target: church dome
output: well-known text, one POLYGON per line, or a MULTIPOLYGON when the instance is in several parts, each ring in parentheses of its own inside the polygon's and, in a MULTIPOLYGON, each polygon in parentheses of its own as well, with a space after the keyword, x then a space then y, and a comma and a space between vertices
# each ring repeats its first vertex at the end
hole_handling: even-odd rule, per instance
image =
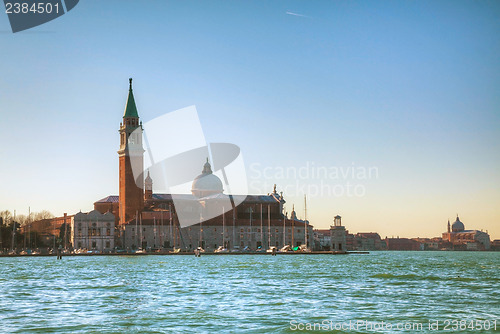
POLYGON ((222 193, 223 191, 223 186, 221 180, 217 176, 212 173, 211 166, 207 160, 204 166, 202 173, 194 179, 191 190, 193 195, 199 198, 204 197, 215 194, 222 193))
POLYGON ((452 232, 460 232, 464 231, 464 224, 460 221, 458 215, 456 220, 452 225, 452 232))

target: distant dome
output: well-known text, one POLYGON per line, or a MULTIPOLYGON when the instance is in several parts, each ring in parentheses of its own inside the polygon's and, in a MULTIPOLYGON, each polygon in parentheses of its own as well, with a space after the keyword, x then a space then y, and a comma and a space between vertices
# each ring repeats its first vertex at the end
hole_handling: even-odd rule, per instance
POLYGON ((460 221, 458 215, 456 220, 452 225, 452 232, 460 232, 464 231, 465 228, 463 223, 460 221))
POLYGON ((204 165, 202 173, 194 179, 191 190, 193 195, 199 198, 204 197, 215 194, 222 193, 223 191, 223 186, 221 180, 217 176, 212 173, 211 166, 208 161, 204 165))

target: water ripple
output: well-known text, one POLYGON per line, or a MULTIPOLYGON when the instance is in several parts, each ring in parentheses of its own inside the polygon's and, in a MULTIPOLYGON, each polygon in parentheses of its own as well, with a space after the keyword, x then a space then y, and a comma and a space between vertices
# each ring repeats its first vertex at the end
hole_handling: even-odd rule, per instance
MULTIPOLYGON (((498 320, 500 313, 500 262, 498 253, 470 252, 375 252, 368 255, 333 256, 329 255, 263 256, 250 255, 230 256, 145 256, 137 257, 127 256, 65 257, 61 262, 49 257, 0 258, 1 271, 0 278, 0 333, 171 333, 188 332, 297 333, 290 327, 290 321, 319 324, 324 321, 339 322, 363 320, 373 322, 404 322, 427 323, 434 320, 498 320)), ((354 333, 364 330, 350 330, 354 333)))

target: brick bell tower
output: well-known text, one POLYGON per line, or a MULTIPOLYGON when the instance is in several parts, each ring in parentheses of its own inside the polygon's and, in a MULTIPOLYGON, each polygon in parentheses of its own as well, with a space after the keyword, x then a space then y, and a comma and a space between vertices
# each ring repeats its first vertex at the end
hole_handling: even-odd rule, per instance
POLYGON ((144 207, 143 176, 143 158, 144 150, 142 144, 142 122, 140 122, 133 94, 132 85, 132 77, 129 80, 129 92, 122 123, 121 122, 119 131, 120 135, 120 149, 118 150, 119 158, 119 224, 121 225, 135 217, 137 211, 141 212, 144 207), (136 172, 141 171, 140 175, 134 178, 132 163, 136 172), (141 129, 138 131, 134 130, 141 129))

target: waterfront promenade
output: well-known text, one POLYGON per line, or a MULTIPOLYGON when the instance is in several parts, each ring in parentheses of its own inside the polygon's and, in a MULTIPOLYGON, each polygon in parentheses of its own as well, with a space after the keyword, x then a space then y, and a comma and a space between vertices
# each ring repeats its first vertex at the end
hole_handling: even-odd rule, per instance
MULTIPOLYGON (((63 254, 63 257, 74 256, 136 256, 159 255, 173 255, 178 256, 189 255, 193 256, 196 253, 192 251, 184 252, 175 252, 163 251, 161 252, 147 252, 143 253, 127 252, 105 253, 75 253, 63 254)), ((337 255, 360 254, 369 254, 369 251, 351 251, 347 252, 325 251, 313 251, 309 252, 276 252, 276 255, 337 255)), ((270 252, 202 252, 201 256, 210 255, 220 256, 227 255, 266 255, 271 256, 274 254, 270 252)), ((0 254, 0 257, 56 257, 56 254, 0 254)))

